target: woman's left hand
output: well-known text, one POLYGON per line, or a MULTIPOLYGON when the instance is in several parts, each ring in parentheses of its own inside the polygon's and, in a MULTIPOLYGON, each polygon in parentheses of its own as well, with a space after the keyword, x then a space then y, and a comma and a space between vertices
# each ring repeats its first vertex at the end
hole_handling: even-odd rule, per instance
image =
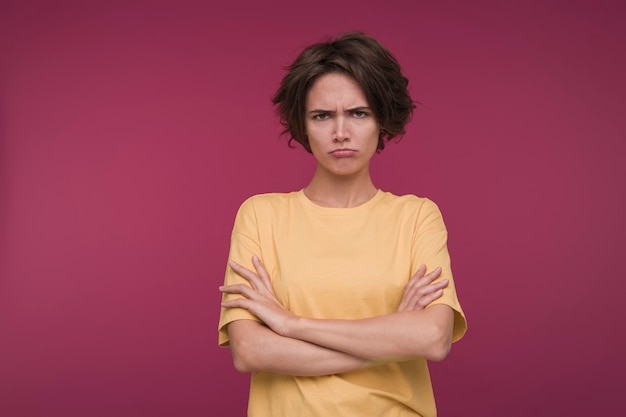
POLYGON ((432 283, 441 275, 441 268, 438 267, 428 274, 426 274, 426 265, 421 265, 416 273, 409 282, 405 288, 402 299, 397 311, 399 312, 406 311, 415 311, 422 310, 427 307, 430 303, 441 297, 443 293, 443 289, 448 286, 448 279, 436 283, 432 283))
POLYGON ((239 275, 249 282, 250 286, 243 284, 238 284, 226 286, 220 286, 219 290, 224 293, 235 294, 240 294, 244 298, 237 298, 222 303, 221 305, 226 308, 242 308, 247 310, 256 316, 275 332, 280 335, 286 336, 291 325, 299 318, 287 310, 278 300, 274 292, 270 277, 261 261, 257 256, 253 256, 252 261, 255 268, 256 272, 250 270, 240 265, 233 261, 229 262, 230 267, 239 275))

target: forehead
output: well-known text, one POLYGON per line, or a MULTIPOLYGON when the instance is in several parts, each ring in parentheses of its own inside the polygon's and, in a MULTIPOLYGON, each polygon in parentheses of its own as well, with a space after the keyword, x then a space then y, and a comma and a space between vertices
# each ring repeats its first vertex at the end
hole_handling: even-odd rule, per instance
POLYGON ((321 109, 331 109, 338 106, 345 107, 367 107, 368 103, 363 90, 355 79, 345 74, 339 73, 328 73, 317 79, 312 86, 307 94, 306 104, 307 110, 320 108, 321 109))

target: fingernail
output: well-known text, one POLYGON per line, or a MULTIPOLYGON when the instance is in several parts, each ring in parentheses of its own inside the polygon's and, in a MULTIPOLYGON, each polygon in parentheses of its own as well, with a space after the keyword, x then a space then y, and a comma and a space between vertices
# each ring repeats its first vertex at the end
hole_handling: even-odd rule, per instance
POLYGON ((231 260, 230 259, 229 264, 232 267, 236 267, 238 265, 235 261, 231 260))
POLYGON ((252 261, 258 262, 259 260, 259 258, 255 255, 253 255, 252 259, 254 260, 252 261))

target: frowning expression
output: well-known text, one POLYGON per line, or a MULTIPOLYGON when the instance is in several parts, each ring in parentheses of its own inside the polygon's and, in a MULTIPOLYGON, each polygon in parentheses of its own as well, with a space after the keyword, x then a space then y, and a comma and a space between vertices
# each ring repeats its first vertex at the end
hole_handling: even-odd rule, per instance
POLYGON ((377 149, 380 127, 359 84, 350 76, 340 73, 328 73, 316 80, 307 95, 306 106, 306 130, 311 150, 318 163, 318 168, 331 175, 346 176, 364 174, 369 174, 369 162, 377 149))

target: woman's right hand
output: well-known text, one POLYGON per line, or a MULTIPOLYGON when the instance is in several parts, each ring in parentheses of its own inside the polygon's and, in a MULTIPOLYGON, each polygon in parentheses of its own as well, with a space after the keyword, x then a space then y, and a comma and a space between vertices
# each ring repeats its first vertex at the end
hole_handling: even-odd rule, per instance
POLYGON ((443 294, 443 290, 448 284, 448 280, 443 280, 433 284, 432 282, 440 276, 442 268, 438 267, 430 273, 426 274, 426 266, 422 265, 408 283, 405 289, 399 306, 397 312, 422 310, 433 301, 439 298, 443 294))
POLYGON ((229 264, 234 271, 243 278, 248 281, 249 285, 241 284, 237 284, 219 287, 221 292, 231 294, 241 294, 243 297, 231 299, 228 301, 221 302, 221 306, 227 308, 241 308, 247 310, 258 318, 276 333, 282 336, 286 336, 290 325, 297 321, 298 317, 293 314, 282 305, 276 296, 273 287, 272 280, 262 262, 257 256, 252 256, 252 262, 256 271, 250 270, 231 260, 229 264))

